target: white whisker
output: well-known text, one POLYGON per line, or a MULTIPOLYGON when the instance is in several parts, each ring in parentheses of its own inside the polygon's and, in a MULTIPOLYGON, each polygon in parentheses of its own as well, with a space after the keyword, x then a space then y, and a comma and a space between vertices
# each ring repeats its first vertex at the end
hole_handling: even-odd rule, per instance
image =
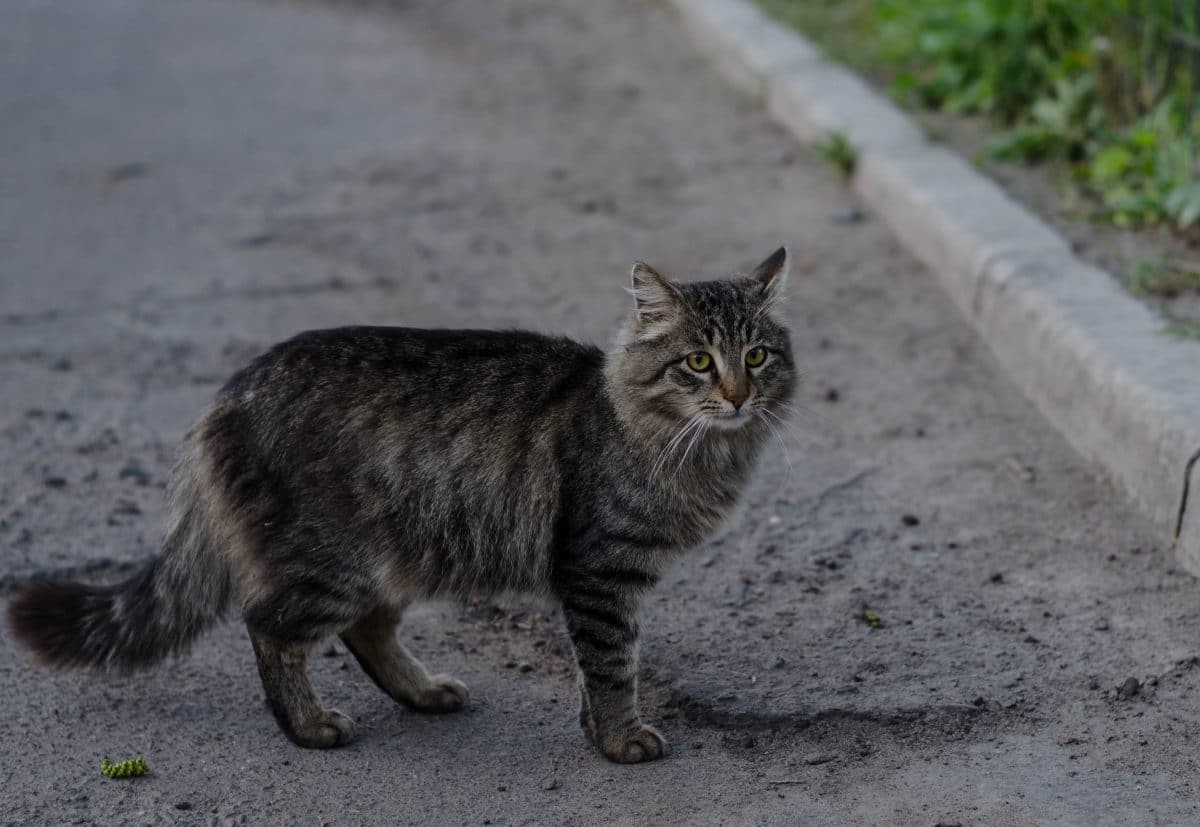
MULTIPOLYGON (((783 438, 779 431, 775 428, 769 420, 765 416, 760 419, 771 433, 779 444, 787 469, 787 480, 790 480, 792 473, 792 464, 789 451, 783 438)), ((778 420, 778 416, 764 408, 759 413, 775 416, 778 420)))
POLYGON ((701 414, 696 414, 687 421, 667 444, 660 453, 651 469, 650 478, 654 479, 673 450, 689 432, 702 422, 703 418, 701 414))
POLYGON ((708 428, 707 421, 701 420, 701 427, 695 430, 683 453, 675 470, 675 475, 678 475, 684 464, 689 453, 697 440, 708 428))

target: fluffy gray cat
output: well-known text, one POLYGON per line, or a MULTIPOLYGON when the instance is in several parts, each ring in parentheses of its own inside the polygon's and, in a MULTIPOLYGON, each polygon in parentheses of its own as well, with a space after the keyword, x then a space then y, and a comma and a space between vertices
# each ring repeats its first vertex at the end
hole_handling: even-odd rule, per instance
POLYGON ((632 270, 633 313, 607 354, 592 346, 530 333, 357 327, 304 333, 269 350, 235 375, 189 431, 169 489, 168 522, 161 553, 126 582, 104 587, 58 582, 33 583, 9 604, 14 636, 44 664, 133 670, 181 650, 236 601, 245 620, 270 706, 284 732, 301 747, 342 746, 354 736, 350 718, 322 706, 308 681, 305 659, 322 638, 338 634, 371 678, 393 699, 417 710, 448 713, 465 705, 468 690, 452 677, 431 674, 395 638, 396 627, 411 600, 521 591, 559 600, 579 666, 582 729, 605 756, 620 763, 653 760, 667 754, 666 740, 639 717, 637 698, 638 605, 670 564, 710 534, 734 508, 775 419, 782 417, 797 380, 787 328, 777 314, 787 273, 787 251, 779 249, 748 276, 698 283, 674 283, 640 262, 632 270))

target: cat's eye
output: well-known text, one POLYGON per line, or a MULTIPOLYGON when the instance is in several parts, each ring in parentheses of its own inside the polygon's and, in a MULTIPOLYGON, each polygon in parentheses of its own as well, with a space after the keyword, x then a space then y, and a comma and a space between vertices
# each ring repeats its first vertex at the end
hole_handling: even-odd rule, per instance
POLYGON ((687 355, 686 362, 689 368, 697 372, 707 372, 712 366, 713 361, 711 355, 703 351, 697 351, 687 355))
POLYGON ((762 365, 766 361, 767 352, 765 348, 761 346, 756 346, 748 351, 745 356, 745 363, 751 367, 757 367, 762 365))

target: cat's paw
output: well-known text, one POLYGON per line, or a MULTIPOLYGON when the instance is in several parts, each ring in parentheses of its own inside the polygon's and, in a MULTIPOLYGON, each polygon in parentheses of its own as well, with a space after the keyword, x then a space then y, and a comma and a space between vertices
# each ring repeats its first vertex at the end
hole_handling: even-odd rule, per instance
POLYGON ((599 745, 601 752, 612 761, 619 763, 636 763, 660 759, 669 754, 669 747, 664 737, 653 727, 642 724, 627 732, 620 735, 601 738, 599 745))
POLYGON ((310 720, 299 722, 292 725, 287 733, 293 742, 302 747, 313 749, 325 749, 343 746, 351 742, 355 736, 355 726, 350 718, 335 710, 322 710, 317 716, 310 720))
POLYGON ((431 677, 429 686, 418 691, 408 702, 410 706, 419 711, 433 713, 446 713, 458 711, 465 706, 469 698, 469 693, 465 685, 448 675, 440 674, 431 677))

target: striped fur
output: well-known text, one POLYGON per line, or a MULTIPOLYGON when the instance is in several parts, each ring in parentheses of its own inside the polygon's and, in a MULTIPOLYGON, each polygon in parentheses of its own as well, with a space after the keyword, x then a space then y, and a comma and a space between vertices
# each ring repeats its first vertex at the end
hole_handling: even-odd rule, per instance
POLYGON ((111 587, 46 582, 29 587, 10 604, 10 620, 17 638, 44 662, 57 666, 131 669, 183 649, 234 600, 247 624, 269 702, 283 730, 302 747, 336 747, 354 737, 349 718, 321 706, 306 677, 306 655, 320 639, 338 633, 374 681, 396 701, 422 711, 458 710, 467 700, 466 688, 448 676, 431 675, 394 638, 404 608, 413 600, 523 590, 559 599, 581 672, 581 724, 606 757, 628 763, 664 756, 666 741, 638 718, 637 703, 638 605, 675 558, 710 534, 735 506, 770 429, 768 419, 782 417, 796 380, 787 330, 776 315, 788 263, 781 249, 750 275, 719 281, 676 285, 640 262, 633 271, 634 313, 610 351, 531 333, 360 327, 308 332, 275 347, 235 375, 188 433, 170 492, 170 519, 162 553, 134 578, 111 587), (760 344, 768 354, 762 366, 748 367, 746 353, 760 344), (693 370, 686 357, 699 350, 708 355, 709 370, 693 370))

